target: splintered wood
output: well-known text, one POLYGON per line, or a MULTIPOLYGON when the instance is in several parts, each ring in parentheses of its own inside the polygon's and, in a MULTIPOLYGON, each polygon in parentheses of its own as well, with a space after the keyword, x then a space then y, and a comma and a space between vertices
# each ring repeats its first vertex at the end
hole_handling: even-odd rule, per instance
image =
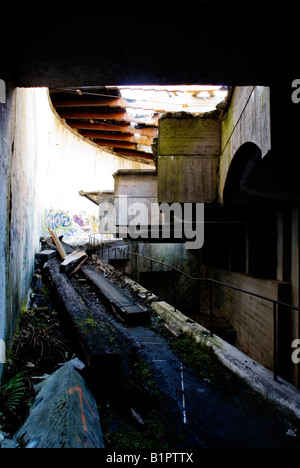
POLYGON ((67 257, 67 254, 65 250, 56 233, 49 227, 48 228, 49 232, 57 248, 60 255, 63 260, 67 257))
POLYGON ((74 274, 85 262, 87 259, 87 254, 84 252, 73 252, 68 255, 65 250, 60 240, 57 235, 52 229, 48 227, 49 232, 54 242, 63 261, 60 267, 60 271, 64 273, 70 273, 70 276, 74 274))
POLYGON ((87 258, 87 256, 85 252, 73 252, 73 253, 67 256, 61 264, 60 269, 61 272, 67 272, 75 268, 77 272, 77 270, 78 262, 81 266, 84 263, 87 258))

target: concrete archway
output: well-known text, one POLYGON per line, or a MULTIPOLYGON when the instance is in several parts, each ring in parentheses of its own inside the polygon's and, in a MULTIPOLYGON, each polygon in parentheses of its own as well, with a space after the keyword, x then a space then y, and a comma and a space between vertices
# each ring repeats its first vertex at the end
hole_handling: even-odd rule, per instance
POLYGON ((223 197, 225 203, 239 199, 249 198, 248 187, 248 177, 253 171, 257 164, 261 160, 262 154, 260 148, 255 144, 251 142, 247 142, 240 147, 235 154, 230 165, 227 176, 224 188, 223 197))

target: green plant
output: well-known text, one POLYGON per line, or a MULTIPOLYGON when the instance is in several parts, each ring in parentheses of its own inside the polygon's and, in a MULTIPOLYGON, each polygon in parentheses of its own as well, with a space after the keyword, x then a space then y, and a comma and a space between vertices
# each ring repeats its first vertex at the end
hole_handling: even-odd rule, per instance
POLYGON ((12 378, 7 382, 0 387, 0 412, 10 411, 14 411, 20 404, 25 391, 23 373, 19 373, 12 378))

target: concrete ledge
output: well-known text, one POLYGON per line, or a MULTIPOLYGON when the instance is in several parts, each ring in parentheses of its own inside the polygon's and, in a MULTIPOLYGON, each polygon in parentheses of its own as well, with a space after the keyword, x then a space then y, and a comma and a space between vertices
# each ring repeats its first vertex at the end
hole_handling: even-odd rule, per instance
POLYGON ((226 367, 246 381, 254 390, 258 392, 266 398, 278 404, 292 412, 298 418, 300 418, 300 390, 295 387, 291 384, 280 378, 276 382, 273 377, 273 373, 216 335, 211 336, 209 331, 180 312, 166 302, 162 301, 160 302, 153 302, 151 305, 152 310, 175 329, 194 338, 196 342, 200 342, 212 348, 219 359, 226 367))

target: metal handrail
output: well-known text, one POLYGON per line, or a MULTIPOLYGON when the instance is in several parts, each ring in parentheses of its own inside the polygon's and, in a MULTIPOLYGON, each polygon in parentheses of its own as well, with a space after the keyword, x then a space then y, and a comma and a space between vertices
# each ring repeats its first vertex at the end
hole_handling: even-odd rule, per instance
MULTIPOLYGON (((191 280, 196 281, 205 281, 210 284, 210 327, 211 336, 213 336, 213 315, 212 298, 213 298, 211 285, 214 284, 234 290, 269 302, 273 304, 273 330, 274 352, 274 380, 278 381, 278 342, 277 344, 278 336, 277 322, 278 320, 278 306, 282 306, 291 309, 296 310, 300 313, 300 307, 299 307, 258 294, 220 281, 212 278, 200 277, 194 277, 174 266, 147 256, 137 253, 130 251, 128 255, 134 255, 169 268, 185 276, 191 280)), ((111 248, 121 250, 125 250, 119 246, 115 246, 108 243, 104 243, 101 245, 105 245, 111 248)))

